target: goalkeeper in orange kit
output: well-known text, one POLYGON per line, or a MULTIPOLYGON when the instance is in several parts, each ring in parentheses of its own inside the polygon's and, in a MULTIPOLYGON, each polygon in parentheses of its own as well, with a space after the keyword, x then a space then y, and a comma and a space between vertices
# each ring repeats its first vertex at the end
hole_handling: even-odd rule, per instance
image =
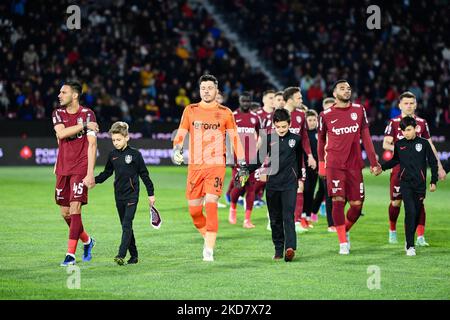
POLYGON ((249 176, 247 165, 244 160, 244 151, 240 142, 234 117, 230 109, 216 102, 216 97, 218 90, 218 81, 213 75, 202 75, 199 80, 199 85, 201 101, 199 103, 191 104, 185 107, 179 128, 174 140, 173 161, 178 165, 184 162, 183 153, 183 143, 187 133, 189 133, 189 151, 188 172, 186 190, 186 196, 188 200, 189 211, 195 226, 204 238, 203 261, 214 261, 213 254, 218 228, 218 200, 222 192, 226 166, 226 134, 228 134, 238 160, 239 168, 238 178, 243 182, 249 176), (205 202, 206 218, 203 212, 203 202, 205 202))

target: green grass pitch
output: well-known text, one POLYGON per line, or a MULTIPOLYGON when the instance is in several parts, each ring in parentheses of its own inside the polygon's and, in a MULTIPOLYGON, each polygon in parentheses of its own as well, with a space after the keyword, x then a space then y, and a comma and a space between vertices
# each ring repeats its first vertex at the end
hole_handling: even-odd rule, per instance
MULTIPOLYGON (((121 230, 113 196, 112 178, 89 192, 89 205, 83 208, 83 222, 86 230, 97 239, 97 244, 93 251, 93 260, 87 264, 81 261, 82 248, 80 243, 77 252, 80 281, 80 289, 69 289, 67 269, 58 266, 65 256, 68 230, 53 199, 55 178, 50 167, 2 167, 0 171, 0 299, 171 299, 183 300, 198 299, 450 299, 450 181, 439 182, 437 193, 427 193, 426 205, 427 213, 426 239, 432 246, 417 249, 417 257, 407 257, 404 251, 403 208, 399 220, 399 245, 388 245, 388 172, 379 177, 372 177, 365 170, 366 200, 363 210, 364 214, 351 231, 352 249, 350 256, 339 256, 337 236, 326 232, 326 219, 322 216, 314 229, 298 236, 298 250, 294 262, 272 261, 273 249, 270 232, 266 230, 266 207, 254 210, 252 219, 257 228, 248 230, 242 228, 244 210, 238 206, 238 225, 230 225, 227 221, 228 209, 219 209, 219 231, 214 263, 202 262, 202 238, 192 224, 184 194, 185 189, 186 167, 148 167, 155 186, 158 207, 163 217, 161 230, 155 230, 149 225, 148 204, 144 187, 141 182, 141 197, 134 223, 134 229, 140 256, 140 264, 120 267, 113 262, 120 240, 121 230), (371 271, 370 265, 379 270, 379 288, 368 286, 377 275, 371 271)), ((230 178, 228 168, 226 186, 230 178)))

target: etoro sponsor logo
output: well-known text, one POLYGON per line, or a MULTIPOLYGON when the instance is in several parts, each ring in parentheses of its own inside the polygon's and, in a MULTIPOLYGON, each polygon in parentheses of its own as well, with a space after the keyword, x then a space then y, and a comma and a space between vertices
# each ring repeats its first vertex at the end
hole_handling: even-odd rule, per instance
POLYGON ((358 131, 359 127, 359 125, 357 124, 353 126, 344 127, 340 128, 337 128, 333 127, 331 131, 337 135, 352 133, 356 133, 358 131))
POLYGON ((213 130, 218 130, 216 129, 220 128, 220 122, 216 123, 210 124, 212 123, 205 123, 201 121, 193 121, 192 125, 193 125, 195 129, 213 130))
POLYGON ((237 130, 238 133, 255 133, 255 128, 243 127, 238 127, 237 130))

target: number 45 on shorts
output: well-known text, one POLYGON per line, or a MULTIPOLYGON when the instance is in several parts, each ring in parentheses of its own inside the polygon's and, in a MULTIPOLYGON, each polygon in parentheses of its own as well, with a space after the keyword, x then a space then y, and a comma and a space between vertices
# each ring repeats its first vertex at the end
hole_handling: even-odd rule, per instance
POLYGON ((73 185, 73 189, 72 187, 74 195, 82 195, 84 190, 83 191, 84 185, 81 181, 81 183, 74 183, 73 185))

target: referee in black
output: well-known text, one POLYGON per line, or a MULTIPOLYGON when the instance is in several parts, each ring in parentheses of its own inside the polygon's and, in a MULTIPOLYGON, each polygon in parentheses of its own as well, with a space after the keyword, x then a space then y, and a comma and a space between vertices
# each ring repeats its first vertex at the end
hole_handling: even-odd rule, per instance
POLYGON ((267 143, 268 167, 258 169, 257 175, 261 181, 266 181, 266 197, 271 226, 272 238, 275 249, 274 261, 283 258, 284 252, 284 260, 288 262, 293 260, 297 246, 297 241, 295 229, 294 216, 298 184, 301 173, 303 150, 300 136, 289 132, 290 122, 290 115, 288 111, 284 109, 276 109, 273 115, 274 132, 267 135, 267 143))
POLYGON ((383 170, 391 169, 400 162, 400 191, 403 197, 405 212, 405 227, 406 245, 405 247, 407 256, 416 256, 414 245, 414 237, 419 219, 421 205, 424 200, 426 192, 426 184, 427 162, 431 169, 430 193, 436 191, 436 184, 438 180, 438 167, 437 160, 428 141, 416 135, 416 120, 412 117, 407 116, 402 119, 400 123, 400 128, 404 137, 396 142, 394 146, 394 154, 392 159, 382 165, 383 170))
POLYGON ((150 207, 152 207, 155 201, 154 192, 154 187, 145 164, 141 153, 137 150, 128 146, 129 136, 127 123, 119 121, 113 124, 109 132, 115 149, 110 152, 104 171, 95 177, 95 184, 101 184, 115 172, 114 189, 116 205, 122 227, 122 236, 118 254, 113 260, 119 265, 125 265, 124 260, 128 250, 131 256, 127 263, 135 265, 138 261, 138 254, 132 225, 136 210, 139 198, 139 176, 145 185, 147 191, 150 207))

